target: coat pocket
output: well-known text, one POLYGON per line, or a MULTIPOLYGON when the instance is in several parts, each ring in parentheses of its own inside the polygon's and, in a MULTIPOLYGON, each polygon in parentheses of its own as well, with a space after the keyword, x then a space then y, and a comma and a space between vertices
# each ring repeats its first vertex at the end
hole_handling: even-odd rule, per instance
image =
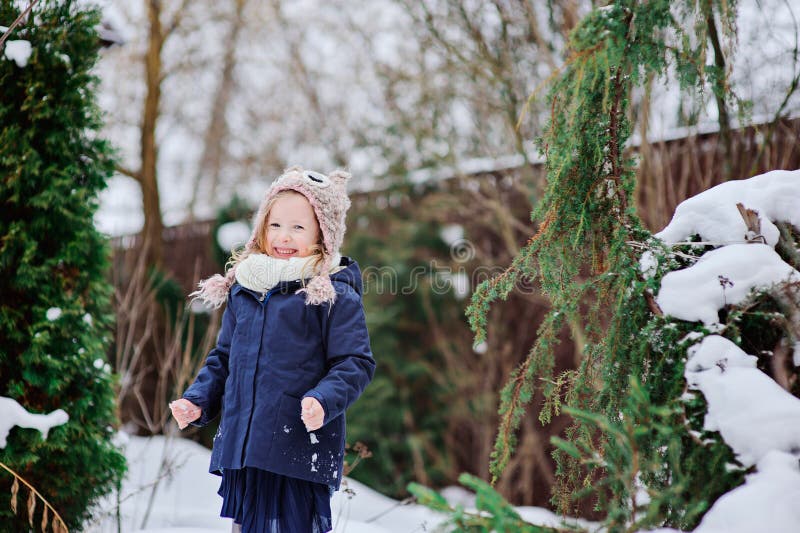
POLYGON ((282 461, 289 475, 305 479, 314 479, 324 483, 335 483, 339 476, 342 463, 344 442, 343 427, 339 420, 335 420, 312 432, 307 431, 301 419, 301 399, 284 393, 281 397, 273 438, 271 453, 282 461))

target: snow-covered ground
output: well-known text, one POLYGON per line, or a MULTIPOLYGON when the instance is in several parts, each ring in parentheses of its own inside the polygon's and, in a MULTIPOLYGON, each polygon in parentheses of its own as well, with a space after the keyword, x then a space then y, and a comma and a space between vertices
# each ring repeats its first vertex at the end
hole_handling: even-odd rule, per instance
MULTIPOLYGON (((95 521, 86 527, 88 533, 117 533, 117 498, 120 502, 121 531, 156 533, 195 533, 227 532, 231 530, 231 520, 218 517, 222 500, 217 494, 219 478, 207 472, 210 459, 210 451, 197 443, 180 437, 135 437, 120 433, 119 443, 126 455, 129 470, 119 495, 114 493, 99 503, 95 521)), ((354 480, 345 478, 342 491, 335 493, 332 503, 335 532, 360 533, 404 533, 429 531, 444 520, 444 516, 416 504, 405 504, 384 496, 354 480)), ((462 498, 466 495, 458 488, 450 493, 462 498)))
MULTIPOLYGON (((120 494, 112 493, 97 505, 95 520, 87 525, 86 533, 115 533, 119 531, 145 533, 197 533, 230 532, 231 520, 218 517, 222 501, 217 494, 219 477, 207 473, 211 451, 191 440, 175 436, 138 437, 119 433, 118 444, 123 450, 128 462, 128 470, 120 494), (117 509, 119 500, 120 529, 118 529, 117 509)), ((334 533, 411 533, 432 531, 446 520, 446 516, 416 504, 406 503, 389 498, 352 479, 344 478, 341 490, 335 493, 332 502, 334 533)), ((562 518, 548 510, 535 507, 520 507, 516 509, 524 519, 540 525, 559 526, 562 518)), ((468 509, 474 508, 474 495, 460 487, 448 487, 441 492, 452 505, 461 505, 468 509)))

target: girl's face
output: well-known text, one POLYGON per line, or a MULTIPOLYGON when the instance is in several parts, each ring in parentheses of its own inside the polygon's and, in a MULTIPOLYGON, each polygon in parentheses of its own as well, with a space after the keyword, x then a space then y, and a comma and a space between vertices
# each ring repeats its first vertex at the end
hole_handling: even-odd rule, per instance
POLYGON ((268 214, 266 240, 268 255, 276 258, 287 259, 293 257, 309 257, 313 252, 313 247, 319 243, 320 231, 312 206, 304 196, 298 193, 278 197, 273 204, 268 214))

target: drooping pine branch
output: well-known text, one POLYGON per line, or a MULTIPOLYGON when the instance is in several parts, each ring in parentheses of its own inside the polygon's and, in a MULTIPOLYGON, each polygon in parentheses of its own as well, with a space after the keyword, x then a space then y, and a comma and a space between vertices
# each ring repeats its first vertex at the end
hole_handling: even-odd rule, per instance
MULTIPOLYGON (((665 75, 672 65, 682 87, 700 93, 706 77, 706 26, 695 22, 703 17, 696 2, 620 0, 591 12, 570 34, 571 55, 550 88, 551 116, 539 145, 546 158, 547 182, 544 194, 531 217, 540 227, 502 275, 479 286, 467 312, 478 342, 485 338, 486 317, 493 302, 507 298, 520 278, 534 279, 552 304, 534 345, 501 391, 498 430, 490 468, 495 482, 513 456, 518 429, 539 383, 544 383, 545 404, 539 416, 544 423, 563 409, 574 418, 563 439, 555 439, 557 476, 553 499, 562 513, 574 512, 579 499, 591 496, 597 509, 606 513, 604 524, 610 531, 668 525, 685 529, 694 527, 711 500, 743 479, 740 471, 730 467, 733 455, 717 436, 706 433, 700 441, 705 401, 687 395, 682 371, 687 339, 699 333, 696 325, 672 322, 660 313, 652 297, 665 271, 678 266, 674 259, 664 259, 653 276, 645 278, 639 268, 641 247, 660 249, 640 223, 629 200, 634 188, 634 163, 624 151, 632 130, 628 118, 632 88, 646 80, 665 75), (554 376, 556 346, 563 324, 581 324, 582 359, 578 368, 554 376), (637 497, 641 486, 648 487, 649 500, 637 497)), ((721 15, 723 32, 731 31, 735 1, 712 0, 703 6, 721 15)))
MULTIPOLYGON (((612 65, 610 57, 626 58, 626 53, 614 53, 614 48, 627 40, 633 13, 619 8, 619 20, 602 14, 599 20, 605 28, 624 27, 623 33, 605 32, 599 42, 587 40, 552 91, 553 96, 568 91, 576 95, 574 101, 556 98, 549 132, 541 142, 548 155, 548 187, 535 217, 545 222, 511 267, 517 275, 531 271, 540 280, 543 292, 552 300, 554 310, 545 320, 539 338, 526 359, 513 375, 501 394, 500 425, 491 467, 495 479, 501 473, 513 451, 513 437, 533 393, 533 382, 536 377, 553 378, 546 372, 554 367, 553 346, 564 320, 581 320, 578 302, 602 289, 604 278, 593 284, 583 284, 582 275, 588 271, 600 276, 616 261, 608 256, 611 238, 629 238, 612 231, 614 227, 637 228, 639 223, 629 215, 627 198, 630 167, 623 159, 622 146, 630 132, 625 117, 628 85, 624 79, 631 66, 624 64, 612 65), (605 221, 605 227, 596 224, 605 221)), ((473 311, 498 294, 478 292, 473 300, 473 311)))
MULTIPOLYGON (((595 10, 576 28, 571 37, 572 55, 550 90, 552 110, 549 126, 538 144, 546 157, 547 183, 544 196, 532 215, 541 226, 503 275, 480 286, 474 295, 468 313, 478 341, 485 337, 485 318, 492 301, 506 298, 520 277, 536 279, 553 306, 528 356, 513 373, 501 393, 499 428, 490 468, 494 481, 507 465, 516 445, 515 435, 539 382, 546 383, 544 421, 565 402, 571 408, 608 417, 611 424, 618 420, 630 387, 630 374, 645 382, 654 401, 667 401, 680 380, 674 370, 660 388, 649 376, 661 363, 654 362, 651 341, 642 331, 656 332, 662 318, 654 312, 651 292, 658 280, 642 278, 639 268, 639 251, 629 243, 648 241, 649 235, 633 211, 634 163, 624 152, 631 132, 628 113, 632 88, 643 79, 665 73, 670 62, 674 63, 684 85, 703 84, 705 49, 691 47, 691 32, 703 30, 690 23, 698 8, 693 4, 677 8, 665 0, 646 2, 626 0, 595 10), (584 323, 587 343, 580 368, 554 379, 554 348, 563 323, 584 323)), ((574 495, 582 494, 597 476, 611 475, 599 462, 587 462, 564 453, 557 453, 559 484, 555 492, 572 496, 560 499, 566 512, 574 495)), ((571 439, 598 453, 606 453, 607 430, 582 418, 568 431, 571 439)), ((629 496, 630 476, 625 479, 606 483, 608 492, 599 499, 606 508, 616 508, 622 521, 636 511, 637 503, 621 504, 629 496)), ((616 458, 624 463, 634 456, 628 453, 616 458)))

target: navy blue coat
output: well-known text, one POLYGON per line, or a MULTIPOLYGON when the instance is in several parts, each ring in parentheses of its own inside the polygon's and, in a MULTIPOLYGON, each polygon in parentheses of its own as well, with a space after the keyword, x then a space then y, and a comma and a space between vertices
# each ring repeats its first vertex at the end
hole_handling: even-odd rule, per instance
POLYGON ((265 294, 254 292, 236 283, 231 287, 217 342, 196 379, 182 397, 202 408, 202 416, 192 425, 203 426, 222 413, 219 429, 214 439, 210 471, 218 475, 221 470, 254 467, 283 475, 338 487, 341 481, 345 441, 345 411, 360 395, 373 376, 375 364, 371 351, 362 302, 361 274, 357 262, 345 257, 340 265, 347 267, 330 276, 337 294, 335 304, 305 305, 305 293, 296 294, 301 282, 283 282, 265 294), (308 433, 300 418, 302 397, 315 397, 325 410, 323 427, 308 433))

